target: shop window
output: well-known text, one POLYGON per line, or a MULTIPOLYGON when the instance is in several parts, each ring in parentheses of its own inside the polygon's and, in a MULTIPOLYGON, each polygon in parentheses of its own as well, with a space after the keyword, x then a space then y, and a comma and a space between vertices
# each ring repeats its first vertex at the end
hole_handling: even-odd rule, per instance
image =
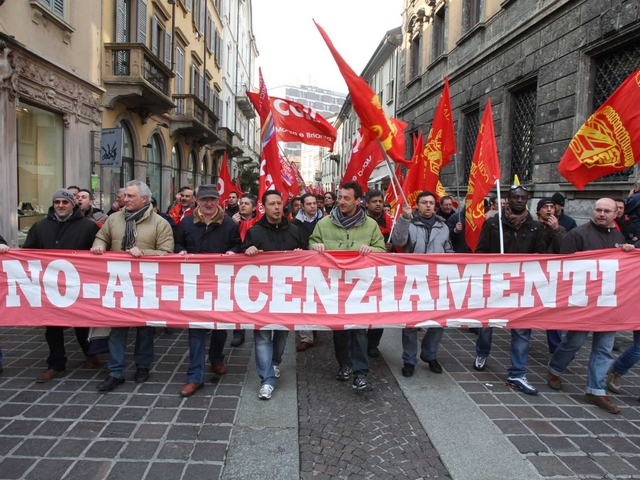
POLYGON ((133 180, 133 171, 134 153, 132 136, 128 127, 125 122, 120 122, 115 127, 123 129, 122 167, 104 167, 103 170, 110 180, 109 190, 110 200, 110 205, 115 202, 118 190, 126 185, 127 182, 133 180))
POLYGON ((156 133, 151 138, 150 144, 146 145, 146 158, 147 162, 146 177, 146 182, 151 190, 153 197, 157 200, 159 209, 163 209, 161 192, 162 176, 162 151, 160 142, 156 133))
POLYGON ((187 167, 186 178, 186 184, 195 189, 195 167, 198 163, 196 149, 192 149, 189 159, 187 167))

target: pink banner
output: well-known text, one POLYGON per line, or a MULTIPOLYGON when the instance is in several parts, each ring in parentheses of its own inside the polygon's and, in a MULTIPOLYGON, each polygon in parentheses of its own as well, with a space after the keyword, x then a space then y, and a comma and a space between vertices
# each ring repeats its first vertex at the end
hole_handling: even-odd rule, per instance
POLYGON ((145 325, 231 329, 345 329, 358 327, 469 326, 604 331, 640 329, 634 287, 640 283, 640 254, 612 249, 568 255, 449 255, 375 254, 363 257, 354 252, 270 252, 251 257, 244 255, 172 255, 135 259, 125 253, 111 253, 100 256, 86 252, 14 250, 0 256, 0 326, 126 326, 145 325))

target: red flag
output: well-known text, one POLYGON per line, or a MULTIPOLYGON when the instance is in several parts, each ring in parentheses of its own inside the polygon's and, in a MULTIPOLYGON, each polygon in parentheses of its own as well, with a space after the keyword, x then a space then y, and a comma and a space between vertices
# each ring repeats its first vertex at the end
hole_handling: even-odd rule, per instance
POLYGON ((250 97, 253 104, 260 117, 261 125, 262 153, 260 167, 260 183, 258 201, 258 215, 260 216, 264 213, 264 209, 261 200, 263 193, 268 190, 274 189, 281 193, 285 194, 281 179, 281 170, 280 157, 277 144, 274 121, 269 97, 262 73, 259 68, 259 83, 260 87, 259 96, 255 99, 250 97))
MULTIPOLYGON (((271 97, 270 101, 276 130, 276 134, 278 141, 287 142, 300 142, 306 144, 327 147, 332 151, 337 135, 335 128, 323 117, 311 108, 293 101, 275 97, 271 97)), ((246 92, 249 97, 257 97, 259 94, 252 92, 246 92)))
MULTIPOLYGON (((438 201, 441 201, 442 197, 449 196, 441 182, 438 179, 438 182, 434 193, 435 193, 436 196, 438 201)), ((458 208, 458 202, 454 199, 452 198, 453 207, 458 208)))
MULTIPOLYGON (((238 176, 236 176, 235 183, 235 185, 238 191, 242 191, 241 184, 238 176)), ((225 155, 226 157, 226 152, 225 155)))
POLYGON ((411 167, 407 173, 402 188, 412 209, 416 209, 416 199, 418 194, 426 189, 425 187, 428 168, 428 160, 425 153, 423 133, 421 133, 416 137, 414 132, 414 152, 411 167))
POLYGON ((380 163, 384 161, 384 156, 377 142, 371 137, 367 131, 360 129, 354 142, 349 161, 341 182, 342 183, 354 181, 361 185, 364 194, 368 191, 368 181, 373 171, 380 163))
POLYGON ((299 191, 301 193, 303 187, 305 189, 305 193, 308 193, 307 189, 306 184, 296 164, 293 161, 289 163, 294 173, 298 183, 299 191))
POLYGON ((621 86, 605 101, 577 132, 560 162, 558 169, 560 173, 578 189, 583 190, 585 185, 596 179, 606 175, 628 169, 640 161, 640 110, 637 106, 640 102, 640 67, 623 82, 621 86))
POLYGON ((228 200, 230 193, 235 192, 239 197, 244 193, 237 188, 235 184, 231 180, 228 168, 227 158, 227 154, 228 153, 224 152, 223 161, 220 168, 220 172, 218 178, 217 188, 220 194, 220 204, 224 205, 228 200))
POLYGON ((287 191, 283 192, 283 198, 293 198, 300 195, 300 189, 298 181, 296 174, 291 165, 285 158, 281 156, 280 159, 282 169, 281 174, 283 186, 287 191))
MULTIPOLYGON (((391 208, 392 216, 397 219, 396 212, 396 208, 398 204, 398 196, 396 195, 396 191, 399 187, 396 185, 394 191, 394 181, 392 178, 385 195, 385 203, 389 204, 391 208)), ((402 184, 402 173, 401 166, 402 165, 398 164, 396 170, 396 176, 402 184)), ((414 140, 415 143, 415 137, 414 140)))
POLYGON ((365 80, 356 74, 337 51, 325 31, 314 21, 320 33, 331 52, 347 84, 353 108, 360 119, 361 127, 369 131, 373 138, 378 138, 389 157, 395 161, 407 165, 411 163, 404 158, 405 150, 404 130, 407 124, 396 119, 387 119, 379 100, 378 96, 374 93, 365 80))
POLYGON ((474 153, 468 185, 468 190, 465 208, 465 217, 466 221, 465 232, 465 239, 468 246, 475 251, 485 217, 484 204, 484 198, 494 186, 496 180, 500 178, 500 169, 495 137, 490 98, 488 99, 479 132, 474 153))

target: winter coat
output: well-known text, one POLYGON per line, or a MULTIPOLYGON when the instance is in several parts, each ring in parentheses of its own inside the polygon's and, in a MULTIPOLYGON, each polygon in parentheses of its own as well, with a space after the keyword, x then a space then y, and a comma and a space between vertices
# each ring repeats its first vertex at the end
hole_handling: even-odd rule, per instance
POLYGON ((91 209, 87 210, 84 214, 85 217, 97 223, 98 222, 105 222, 109 216, 106 214, 101 210, 93 207, 91 209))
POLYGON ((7 245, 8 245, 4 238, 0 235, 0 244, 7 245))
MULTIPOLYGON (((505 217, 503 212, 502 218, 504 245, 504 253, 547 253, 547 248, 544 237, 544 233, 540 227, 540 224, 532 218, 530 213, 526 222, 518 231, 513 227, 505 217)), ((500 253, 499 222, 500 217, 497 215, 485 221, 482 227, 475 253, 500 253)))
POLYGON ((626 242, 624 235, 613 227, 600 227, 591 220, 567 233, 565 236, 560 249, 560 254, 571 254, 577 252, 602 249, 611 248, 617 248, 617 246, 626 242))
POLYGON ((358 251, 362 245, 367 245, 371 247, 373 252, 386 252, 386 244, 376 221, 364 214, 362 221, 348 230, 344 228, 338 219, 339 208, 334 208, 329 216, 322 218, 317 224, 309 240, 309 249, 313 248, 315 245, 320 243, 324 245, 326 250, 345 250, 358 251))
POLYGON ((541 228, 543 232, 545 244, 547 247, 547 253, 557 254, 560 253, 560 248, 566 232, 565 228, 559 224, 557 229, 553 230, 546 223, 539 222, 541 228))
POLYGON ((240 249, 241 252, 245 252, 249 247, 254 246, 259 250, 268 251, 281 251, 307 248, 307 236, 303 233, 301 228, 291 223, 283 216, 280 224, 273 224, 269 223, 265 214, 247 233, 245 239, 240 249))
POLYGON ((466 243, 465 232, 466 227, 465 208, 464 206, 460 211, 453 214, 447 221, 447 225, 449 229, 450 240, 455 253, 472 253, 472 251, 466 243), (460 232, 456 232, 456 226, 459 221, 462 225, 462 229, 460 232))
POLYGON ((298 213, 291 223, 299 227, 302 231, 306 238, 307 242, 314 229, 316 225, 324 216, 323 212, 320 210, 317 211, 313 219, 314 220, 309 221, 301 208, 298 213))
POLYGON ((238 228, 234 221, 229 217, 225 215, 222 209, 219 206, 219 213, 218 217, 208 225, 204 222, 197 209, 194 214, 184 218, 177 232, 175 246, 175 252, 178 253, 185 251, 189 253, 225 253, 228 251, 237 252, 241 242, 238 228))
MULTIPOLYGON (((142 217, 136 221, 136 246, 146 255, 173 253, 174 249, 174 241, 172 229, 168 222, 155 213, 150 205, 148 209, 142 217)), ((126 225, 124 209, 109 216, 96 238, 92 246, 102 246, 107 250, 118 252, 122 252, 121 243, 125 233, 126 225)))
POLYGON ((568 232, 577 227, 577 224, 575 220, 571 217, 562 212, 557 218, 560 225, 560 226, 564 227, 566 232, 568 232))
POLYGON ((185 218, 193 213, 194 209, 191 207, 189 207, 183 211, 181 202, 177 204, 168 211, 168 216, 172 218, 176 225, 179 226, 181 222, 185 218))
POLYGON ((57 219, 53 207, 50 206, 47 217, 35 223, 29 230, 23 248, 48 249, 89 250, 91 247, 100 228, 95 222, 85 217, 79 208, 75 207, 70 217, 65 221, 61 222, 57 219))
POLYGON ((420 219, 417 211, 414 211, 411 218, 406 218, 402 215, 398 218, 395 229, 391 237, 391 241, 394 246, 402 247, 402 253, 454 253, 449 236, 449 230, 443 218, 436 215, 435 222, 430 232, 428 228, 420 219))

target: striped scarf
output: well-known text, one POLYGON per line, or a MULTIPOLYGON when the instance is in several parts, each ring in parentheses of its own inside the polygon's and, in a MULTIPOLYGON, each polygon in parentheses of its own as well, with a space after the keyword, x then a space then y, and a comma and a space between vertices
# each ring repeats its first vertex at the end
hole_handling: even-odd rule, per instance
POLYGON ((135 212, 124 211, 124 215, 126 223, 125 229, 125 233, 122 239, 121 246, 122 250, 125 251, 129 250, 136 246, 136 221, 141 218, 150 207, 149 203, 142 208, 135 212))

